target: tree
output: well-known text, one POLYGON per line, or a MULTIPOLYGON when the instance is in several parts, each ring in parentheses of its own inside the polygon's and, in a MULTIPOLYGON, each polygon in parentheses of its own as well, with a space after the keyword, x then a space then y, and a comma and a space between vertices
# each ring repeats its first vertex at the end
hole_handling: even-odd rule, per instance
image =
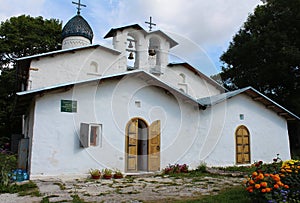
POLYGON ((249 15, 247 20, 242 27, 234 37, 227 50, 220 58, 224 63, 222 69, 221 76, 226 87, 230 89, 241 88, 247 86, 252 86, 287 108, 300 115, 300 23, 300 0, 267 0, 266 4, 257 6, 253 14, 249 15))
POLYGON ((1 23, 0 28, 0 69, 1 73, 0 78, 0 141, 6 138, 9 138, 12 133, 20 133, 20 118, 12 117, 12 112, 14 108, 16 85, 16 65, 15 60, 18 58, 59 49, 61 40, 62 23, 58 20, 54 19, 43 19, 43 17, 33 17, 22 15, 17 17, 13 17, 1 23))

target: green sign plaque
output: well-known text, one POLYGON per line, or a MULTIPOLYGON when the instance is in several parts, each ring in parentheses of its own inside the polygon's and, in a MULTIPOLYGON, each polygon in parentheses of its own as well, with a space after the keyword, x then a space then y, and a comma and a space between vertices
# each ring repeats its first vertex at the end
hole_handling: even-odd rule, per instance
POLYGON ((77 101, 69 100, 61 100, 61 112, 66 112, 70 113, 77 112, 77 101))

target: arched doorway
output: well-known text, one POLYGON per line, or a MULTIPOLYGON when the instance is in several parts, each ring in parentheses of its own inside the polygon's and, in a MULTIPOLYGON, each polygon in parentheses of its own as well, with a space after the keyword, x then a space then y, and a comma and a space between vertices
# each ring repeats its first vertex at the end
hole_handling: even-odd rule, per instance
POLYGON ((139 118, 133 118, 128 122, 126 127, 125 146, 125 169, 127 172, 150 171, 160 171, 160 121, 155 121, 149 126, 143 119, 139 118))
POLYGON ((242 125, 238 127, 235 134, 236 140, 236 163, 239 164, 248 164, 251 162, 250 157, 250 135, 248 130, 247 127, 246 127, 242 125))

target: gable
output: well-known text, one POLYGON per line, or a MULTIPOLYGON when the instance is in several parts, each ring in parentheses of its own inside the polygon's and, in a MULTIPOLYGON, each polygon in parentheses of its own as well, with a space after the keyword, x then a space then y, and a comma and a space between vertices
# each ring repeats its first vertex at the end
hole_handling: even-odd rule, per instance
POLYGON ((186 63, 180 63, 176 64, 170 64, 166 67, 165 74, 161 76, 162 79, 176 87, 187 94, 188 94, 195 98, 201 98, 216 95, 223 93, 225 89, 214 81, 203 74, 199 71, 193 68, 193 67, 186 63))
MULTIPOLYGON (((97 58, 102 64, 102 66, 111 65, 111 62, 107 62, 110 60, 115 60, 121 52, 99 45, 92 45, 90 46, 80 47, 71 49, 61 50, 25 57, 17 59, 17 71, 20 78, 19 80, 21 83, 18 88, 19 91, 24 90, 28 87, 29 89, 50 86, 54 84, 58 84, 71 81, 66 78, 73 74, 77 74, 78 77, 78 72, 80 72, 78 64, 82 64, 81 70, 84 72, 89 72, 87 63, 93 59, 97 58), (98 53, 99 53, 97 57, 93 56, 98 53)), ((72 78, 73 81, 77 78, 72 78)))
POLYGON ((279 116, 283 117, 287 120, 300 120, 300 118, 274 101, 264 95, 253 88, 251 87, 247 87, 245 88, 225 93, 219 95, 215 95, 215 96, 198 99, 198 101, 207 106, 213 106, 217 104, 225 101, 235 97, 241 94, 243 94, 247 96, 252 99, 253 102, 257 102, 261 104, 266 108, 274 112, 279 116))

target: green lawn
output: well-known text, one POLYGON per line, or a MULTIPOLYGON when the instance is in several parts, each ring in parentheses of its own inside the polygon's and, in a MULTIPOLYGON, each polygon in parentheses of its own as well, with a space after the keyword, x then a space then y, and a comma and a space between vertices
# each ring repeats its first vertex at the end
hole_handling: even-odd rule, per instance
POLYGON ((236 186, 238 187, 233 187, 233 188, 221 191, 218 195, 207 196, 203 196, 203 197, 191 200, 185 200, 175 201, 175 203, 250 203, 252 202, 244 188, 241 186, 236 186))

